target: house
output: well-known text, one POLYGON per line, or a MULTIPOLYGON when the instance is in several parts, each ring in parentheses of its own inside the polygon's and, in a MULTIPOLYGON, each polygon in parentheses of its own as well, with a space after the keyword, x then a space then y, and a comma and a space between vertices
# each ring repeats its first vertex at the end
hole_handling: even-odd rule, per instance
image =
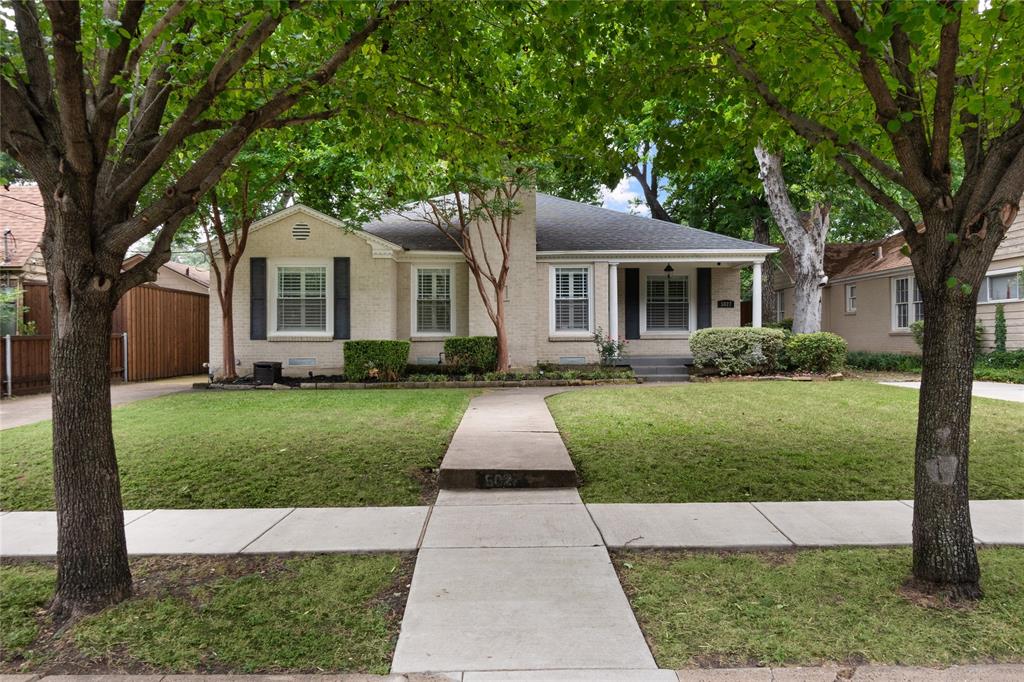
MULTIPOLYGON (((824 268, 828 281, 822 292, 822 330, 837 333, 847 340, 850 350, 885 352, 920 353, 910 330, 911 324, 924 316, 909 257, 903 254, 904 238, 897 234, 876 241, 852 244, 830 244, 826 246, 824 268)), ((1024 348, 1024 285, 1021 280, 1024 267, 1024 209, 1011 225, 996 252, 978 293, 977 317, 984 329, 983 348, 994 348, 994 324, 996 304, 1003 303, 1007 325, 1007 348, 1024 348)), ((776 318, 781 320, 792 317, 794 273, 787 251, 783 249, 772 274, 776 300, 776 318)))
MULTIPOLYGON (((412 342, 409 362, 438 364, 446 337, 454 335, 494 335, 494 329, 461 252, 435 226, 422 219, 422 207, 389 215, 348 232, 338 220, 298 204, 254 223, 236 277, 233 302, 236 358, 244 373, 257 361, 279 361, 290 375, 338 372, 343 364, 342 342, 346 339, 404 339, 412 342)), ((513 218, 506 317, 512 366, 525 368, 541 363, 581 363, 599 360, 592 336, 597 331, 629 340, 629 356, 689 356, 688 338, 693 329, 740 325, 740 270, 751 265, 759 282, 762 262, 777 249, 695 229, 531 192, 520 199, 521 209, 513 218)), ((210 311, 210 367, 215 372, 222 368, 220 303, 212 296, 210 311)))
MULTIPOLYGON (((157 271, 157 279, 150 284, 161 288, 205 294, 209 294, 210 280, 210 274, 208 270, 197 268, 193 266, 171 261, 163 264, 157 271)), ((136 254, 125 259, 123 266, 126 271, 140 263, 144 256, 136 254)))
MULTIPOLYGON (((127 343, 127 347, 112 353, 112 366, 128 363, 116 374, 131 381, 203 373, 208 356, 209 272, 176 263, 166 263, 159 269, 157 281, 133 288, 121 298, 112 318, 113 345, 127 343)), ((42 199, 37 184, 26 184, 0 188, 0 230, 4 235, 3 261, 0 265, 0 289, 21 293, 14 297, 5 297, 3 305, 8 307, 0 317, 5 323, 0 335, 12 335, 12 374, 15 393, 44 390, 48 387, 51 314, 48 287, 41 249, 45 219, 42 199)), ((130 269, 143 258, 137 255, 124 260, 124 269, 130 269)))

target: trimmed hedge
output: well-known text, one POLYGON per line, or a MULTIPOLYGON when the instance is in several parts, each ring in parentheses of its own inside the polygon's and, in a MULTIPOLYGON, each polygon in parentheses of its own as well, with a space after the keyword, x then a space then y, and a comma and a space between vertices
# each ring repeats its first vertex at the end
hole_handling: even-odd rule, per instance
POLYGON ((922 360, 920 356, 897 353, 881 352, 852 351, 847 354, 845 366, 856 369, 875 371, 885 371, 916 372, 921 370, 922 360))
POLYGON ((385 340, 351 340, 344 343, 344 369, 346 378, 350 381, 365 381, 372 378, 387 381, 395 381, 403 375, 406 369, 411 345, 409 341, 385 340))
POLYGON ((497 347, 497 338, 493 336, 473 336, 469 337, 448 337, 444 343, 444 352, 446 363, 461 371, 490 372, 495 370, 498 364, 497 347))
POLYGON ((779 329, 744 327, 701 328, 690 336, 690 349, 694 356, 695 365, 699 367, 715 367, 723 374, 752 374, 775 371, 780 367, 785 346, 786 336, 785 332, 779 329))
POLYGON ((847 343, 843 338, 835 334, 826 332, 791 335, 786 342, 786 354, 790 365, 799 370, 808 372, 825 373, 838 371, 844 366, 847 354, 847 343))

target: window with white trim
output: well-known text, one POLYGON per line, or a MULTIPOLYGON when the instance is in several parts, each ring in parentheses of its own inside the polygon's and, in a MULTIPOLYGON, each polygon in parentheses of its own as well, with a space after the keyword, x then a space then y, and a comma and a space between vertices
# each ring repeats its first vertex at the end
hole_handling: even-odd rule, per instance
POLYGON ((452 295, 451 268, 416 268, 416 334, 450 334, 452 330, 452 295))
POLYGON ((856 284, 847 284, 845 287, 845 309, 847 313, 856 313, 857 309, 857 299, 856 284))
POLYGON ((785 290, 780 290, 776 292, 776 321, 781 322, 785 320, 785 290))
POLYGON ((684 275, 675 277, 660 275, 650 275, 646 281, 646 329, 650 331, 686 331, 689 327, 689 314, 688 277, 684 275))
POLYGON ((914 277, 901 277, 893 279, 893 328, 899 330, 908 329, 912 323, 923 319, 923 300, 914 277))
POLYGON ((326 332, 328 319, 327 268, 322 266, 279 266, 277 270, 276 309, 276 332, 326 332))
POLYGON ((1022 271, 1018 270, 1014 272, 1002 272, 986 276, 982 281, 980 288, 978 302, 985 303, 1012 301, 1021 300, 1024 287, 1022 283, 1022 271))
POLYGON ((590 332, 590 269, 585 267, 555 267, 554 272, 554 328, 556 332, 590 332))

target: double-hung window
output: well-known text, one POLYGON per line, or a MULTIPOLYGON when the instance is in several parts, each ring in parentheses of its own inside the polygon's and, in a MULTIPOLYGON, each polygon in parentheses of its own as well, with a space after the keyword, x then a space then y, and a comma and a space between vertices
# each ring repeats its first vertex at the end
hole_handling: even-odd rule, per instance
POLYGON ((855 284, 847 284, 845 287, 845 301, 846 299, 845 310, 848 313, 856 313, 857 309, 857 288, 855 284))
POLYGON ((276 331, 281 332, 327 332, 327 268, 322 266, 282 266, 277 268, 276 312, 276 331))
POLYGON ((923 319, 923 300, 919 289, 914 278, 909 276, 896 278, 893 281, 893 328, 900 330, 908 329, 912 323, 923 319))
POLYGON ((452 334, 452 291, 451 270, 447 268, 417 268, 416 273, 416 323, 416 334, 452 334))
POLYGON ((689 313, 688 280, 687 276, 649 276, 646 281, 646 330, 651 331, 686 331, 689 327, 689 313))
POLYGON ((554 272, 554 300, 553 304, 554 330, 561 333, 570 332, 579 332, 586 333, 590 331, 590 270, 586 267, 555 267, 554 272))
POLYGON ((1009 272, 1002 272, 986 276, 982 281, 978 299, 979 303, 986 303, 1021 300, 1024 292, 1024 283, 1022 283, 1022 272, 1018 270, 1009 272))
POLYGON ((776 292, 776 321, 781 322, 785 320, 785 290, 780 290, 776 292))

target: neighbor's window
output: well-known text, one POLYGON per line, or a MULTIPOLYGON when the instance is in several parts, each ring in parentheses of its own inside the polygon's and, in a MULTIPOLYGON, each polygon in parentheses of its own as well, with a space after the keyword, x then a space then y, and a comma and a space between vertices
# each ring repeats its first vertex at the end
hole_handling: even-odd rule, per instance
POLYGON ((857 302, 856 285, 848 284, 846 287, 846 313, 855 313, 857 309, 857 302))
POLYGON ((894 301, 893 326, 897 329, 908 329, 913 322, 923 319, 923 301, 918 287, 913 277, 902 277, 894 279, 893 297, 894 301))
POLYGON ((776 321, 781 322, 785 320, 785 291, 781 290, 776 293, 776 321))
POLYGON ((580 267, 560 267, 555 269, 554 280, 554 320, 555 331, 562 332, 588 332, 590 328, 589 268, 580 267))
POLYGON ((646 330, 687 330, 689 318, 688 289, 688 280, 686 276, 669 277, 665 276, 649 276, 647 280, 646 303, 646 330))
POLYGON ((452 332, 451 323, 452 318, 451 299, 451 270, 447 268, 418 268, 417 272, 416 297, 416 333, 448 334, 452 332))
POLYGON ((1012 301, 1021 299, 1021 274, 1020 271, 987 276, 982 282, 979 293, 979 302, 989 302, 1012 301))
POLYGON ((277 298, 276 302, 277 332, 323 332, 327 330, 327 267, 292 267, 277 267, 277 298))

